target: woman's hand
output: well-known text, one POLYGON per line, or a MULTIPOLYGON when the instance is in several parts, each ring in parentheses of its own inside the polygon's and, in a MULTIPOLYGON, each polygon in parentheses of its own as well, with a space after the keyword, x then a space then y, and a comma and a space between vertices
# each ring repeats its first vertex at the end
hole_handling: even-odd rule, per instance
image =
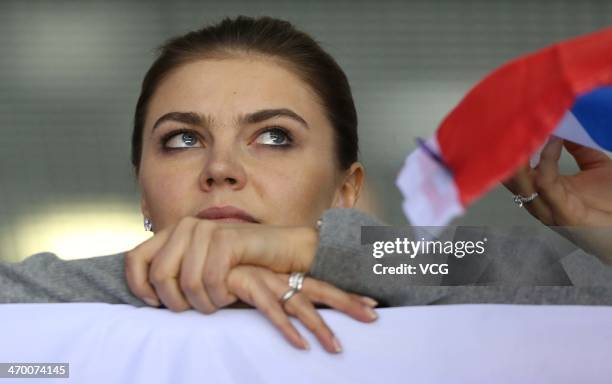
POLYGON ((211 313, 236 301, 236 297, 227 290, 226 282, 230 269, 236 265, 243 264, 263 266, 276 272, 284 273, 308 271, 313 260, 318 240, 316 229, 305 227, 284 227, 245 223, 223 223, 186 216, 173 226, 157 232, 154 236, 127 253, 126 258, 126 268, 128 283, 132 291, 146 302, 156 303, 158 297, 170 309, 177 311, 184 310, 192 306, 203 313, 211 313))
POLYGON ((543 149, 539 165, 533 170, 527 165, 521 168, 512 178, 503 183, 512 193, 528 196, 535 192, 539 194, 538 198, 523 206, 532 214, 547 226, 570 226, 576 228, 557 228, 561 233, 580 247, 598 256, 604 261, 612 263, 612 241, 609 230, 612 229, 612 160, 603 152, 553 137, 543 149), (573 175, 559 175, 558 165, 563 145, 575 159, 580 171, 573 175), (607 231, 600 227, 609 227, 607 231))
MULTIPOLYGON (((277 302, 283 292, 279 294, 278 277, 272 279, 274 273, 305 272, 309 270, 315 253, 318 240, 316 230, 305 227, 275 227, 256 224, 223 223, 186 217, 174 226, 158 232, 152 237, 126 254, 126 274, 129 287, 133 293, 151 305, 158 306, 160 301, 172 311, 181 311, 194 308, 204 313, 210 313, 236 302, 238 298, 261 309, 294 345, 299 345, 299 341, 287 326, 287 322, 279 323, 278 306, 271 305, 273 294, 278 295, 273 299, 277 302), (241 286, 235 277, 231 280, 234 284, 230 286, 230 275, 240 266, 264 266, 251 273, 241 286)), ((374 300, 346 293, 328 284, 307 278, 302 292, 311 299, 342 311, 359 320, 366 321, 376 319, 370 304, 374 300)), ((318 317, 309 300, 294 297, 288 303, 295 300, 299 305, 302 321, 309 312, 308 319, 318 317)), ((315 332, 326 348, 331 348, 333 341, 327 328, 319 326, 315 332)), ((313 319, 304 325, 312 329, 313 319)), ((243 276, 247 275, 244 269, 238 269, 243 276)), ((289 289, 288 285, 283 282, 283 289, 289 289)))
POLYGON ((260 310, 281 332, 290 343, 298 348, 309 349, 308 344, 295 328, 288 318, 287 313, 297 318, 316 336, 320 343, 328 352, 337 353, 341 351, 341 346, 339 341, 318 313, 313 303, 322 304, 341 311, 355 319, 364 322, 372 322, 378 317, 372 308, 377 303, 369 298, 347 293, 327 283, 310 278, 305 278, 302 290, 294 295, 284 304, 279 303, 279 299, 288 289, 288 281, 289 275, 276 273, 262 267, 241 265, 232 269, 228 281, 229 288, 244 302, 260 310))

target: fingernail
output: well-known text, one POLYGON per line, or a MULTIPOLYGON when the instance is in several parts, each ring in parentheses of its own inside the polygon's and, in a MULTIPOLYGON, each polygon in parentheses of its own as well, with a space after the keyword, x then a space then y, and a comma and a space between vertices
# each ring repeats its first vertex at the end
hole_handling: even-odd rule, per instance
POLYGON ((159 305, 159 302, 155 299, 149 297, 146 297, 142 298, 144 302, 151 306, 156 307, 160 306, 159 305))
POLYGON ((556 136, 550 136, 550 137, 547 143, 546 144, 550 145, 554 145, 558 143, 563 141, 562 139, 556 136))
POLYGON ((361 296, 361 300, 366 304, 371 307, 376 307, 378 304, 379 303, 375 300, 369 297, 365 296, 361 296))
POLYGON ((302 341, 303 349, 306 350, 310 350, 310 346, 308 342, 302 337, 300 337, 302 341))
POLYGON ((332 340, 334 349, 336 353, 338 353, 342 352, 342 348, 338 339, 334 336, 332 340))
POLYGON ((365 307, 365 310, 368 315, 368 316, 371 320, 375 320, 378 318, 378 314, 371 308, 369 307, 365 307))

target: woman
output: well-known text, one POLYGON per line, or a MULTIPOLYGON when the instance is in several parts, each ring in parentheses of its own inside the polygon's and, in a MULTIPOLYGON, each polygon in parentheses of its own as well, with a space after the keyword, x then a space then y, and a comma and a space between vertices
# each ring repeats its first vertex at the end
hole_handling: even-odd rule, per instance
POLYGON ((168 41, 145 77, 136 109, 131 156, 142 192, 142 210, 147 228, 154 231, 154 236, 126 254, 64 262, 49 254, 41 254, 14 265, 0 264, 0 288, 5 302, 63 301, 102 301, 116 303, 163 305, 178 312, 192 307, 206 314, 242 301, 260 309, 295 347, 308 348, 306 343, 289 321, 287 315, 297 316, 329 352, 340 352, 340 344, 318 315, 313 304, 325 304, 362 321, 374 321, 376 300, 396 305, 454 302, 520 302, 525 292, 530 302, 579 301, 586 303, 599 299, 598 292, 522 287, 511 290, 501 287, 408 287, 399 280, 389 281, 371 274, 372 257, 359 245, 360 225, 381 225, 377 220, 351 209, 358 198, 365 172, 357 159, 357 119, 348 81, 339 66, 308 36, 294 29, 289 23, 275 19, 238 17, 168 41), (288 273, 309 272, 301 291, 288 297, 288 273), (323 223, 317 231, 317 219, 323 223))
MULTIPOLYGON (((352 207, 357 200, 363 179, 363 167, 357 161, 357 118, 348 82, 338 65, 307 36, 294 30, 288 23, 266 18, 258 20, 238 18, 169 41, 145 77, 136 109, 132 159, 142 191, 142 212, 155 230, 155 236, 127 255, 128 278, 132 291, 154 306, 160 301, 175 312, 194 307, 207 314, 240 300, 262 309, 295 345, 304 344, 277 301, 286 289, 286 277, 255 266, 273 266, 276 273, 307 272, 310 268, 317 240, 315 225, 323 211, 331 207, 352 207), (236 264, 252 264, 234 269, 236 264)), ((328 331, 311 303, 301 293, 285 303, 287 312, 298 317, 311 329, 322 329, 321 339, 332 350, 339 350, 339 344, 328 331)), ((350 312, 364 321, 376 318, 366 300, 362 305, 364 312, 350 312)), ((326 305, 339 306, 331 298, 319 297, 326 305)), ((304 293, 308 296, 310 282, 306 282, 304 293)))
MULTIPOLYGON (((127 279, 133 292, 145 302, 156 306, 162 303, 176 312, 194 307, 205 313, 242 301, 261 309, 295 346, 306 348, 306 343, 288 319, 287 314, 296 316, 315 333, 329 352, 340 352, 340 344, 315 310, 313 302, 339 309, 362 321, 376 320, 374 299, 344 292, 335 287, 312 278, 305 279, 302 290, 280 304, 277 299, 287 291, 287 272, 308 272, 314 264, 315 252, 319 243, 316 223, 324 211, 333 207, 353 207, 363 184, 363 168, 358 161, 357 117, 348 81, 337 63, 308 36, 296 30, 287 22, 268 18, 254 19, 239 17, 169 41, 145 77, 135 114, 132 148, 132 160, 142 192, 142 210, 149 228, 155 232, 154 236, 126 255, 127 279)), ((19 271, 27 273, 35 259, 19 271)))

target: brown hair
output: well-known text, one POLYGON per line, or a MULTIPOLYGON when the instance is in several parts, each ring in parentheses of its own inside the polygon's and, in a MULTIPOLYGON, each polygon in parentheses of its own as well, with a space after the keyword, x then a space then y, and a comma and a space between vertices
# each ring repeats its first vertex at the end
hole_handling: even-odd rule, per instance
POLYGON ((142 148, 142 136, 144 121, 150 99, 164 77, 179 66, 195 60, 207 57, 230 56, 235 53, 260 54, 281 60, 289 65, 303 81, 310 85, 321 100, 327 116, 334 129, 338 164, 341 169, 348 169, 358 158, 357 116, 351 91, 346 75, 336 62, 311 36, 297 30, 290 22, 269 17, 254 18, 243 16, 239 16, 233 19, 227 18, 216 24, 170 39, 160 47, 158 56, 144 77, 140 95, 136 106, 133 131, 131 160, 136 172, 139 171, 142 148))

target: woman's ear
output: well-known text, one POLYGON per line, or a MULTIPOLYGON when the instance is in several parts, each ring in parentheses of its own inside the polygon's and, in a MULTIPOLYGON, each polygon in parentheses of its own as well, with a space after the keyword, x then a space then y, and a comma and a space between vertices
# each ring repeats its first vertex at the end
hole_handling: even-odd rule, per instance
POLYGON ((144 217, 147 218, 151 219, 150 213, 148 207, 148 205, 144 196, 144 194, 141 194, 141 211, 144 217))
POLYGON ((335 208, 352 208, 358 200, 361 189, 363 185, 365 175, 365 171, 361 163, 355 161, 351 166, 344 174, 342 183, 340 185, 336 193, 332 207, 335 208))

